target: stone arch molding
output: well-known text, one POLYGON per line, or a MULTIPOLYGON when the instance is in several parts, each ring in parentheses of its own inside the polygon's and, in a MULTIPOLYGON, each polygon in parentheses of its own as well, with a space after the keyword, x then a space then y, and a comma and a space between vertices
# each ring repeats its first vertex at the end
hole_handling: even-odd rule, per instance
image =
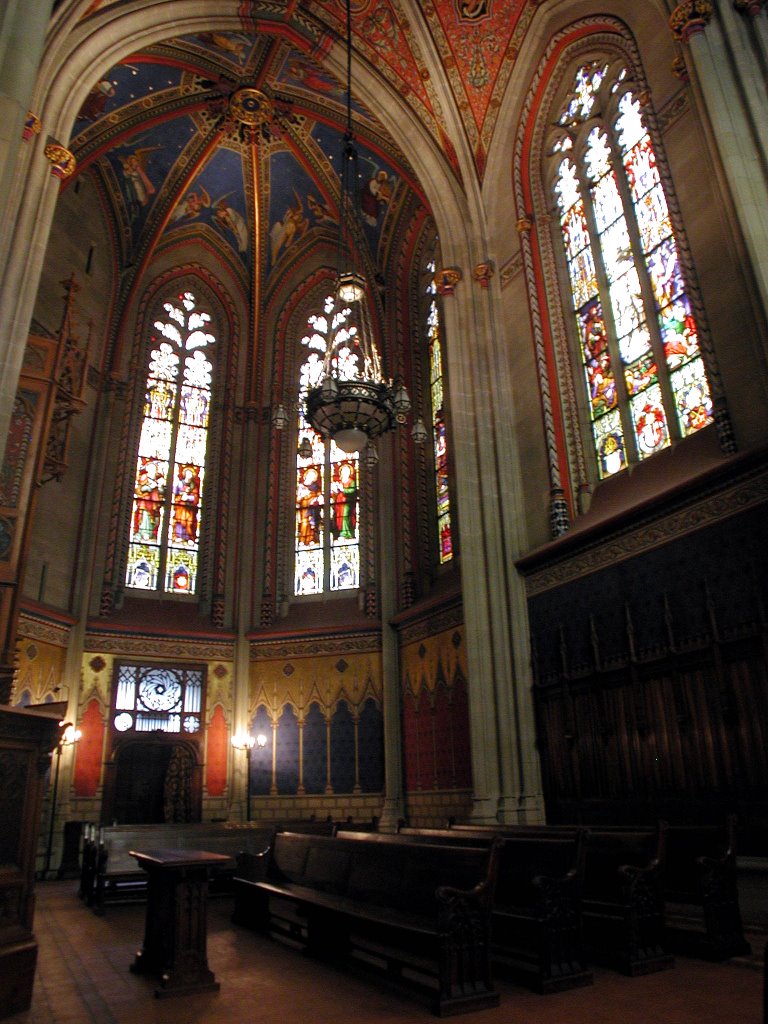
MULTIPOLYGON (((66 145, 79 110, 94 82, 114 65, 138 50, 172 36, 194 34, 211 30, 239 32, 244 30, 238 4, 233 0, 228 10, 212 12, 211 0, 133 0, 128 4, 114 4, 81 21, 93 0, 78 0, 54 19, 32 99, 32 108, 43 123, 43 135, 50 134, 66 145)), ((355 67, 355 92, 373 109, 414 167, 439 221, 448 216, 454 233, 466 230, 467 210, 451 210, 452 205, 461 204, 463 193, 437 146, 393 87, 377 76, 364 63, 355 67)), ((335 43, 327 55, 328 63, 343 77, 345 56, 335 43)), ((465 180, 471 180, 468 163, 462 170, 465 180)))
MULTIPOLYGON (((30 107, 42 121, 43 131, 29 143, 19 147, 5 225, 0 226, 0 266, 0 330, 11 346, 20 347, 29 322, 54 213, 59 184, 42 152, 49 136, 66 145, 79 110, 95 80, 128 55, 171 35, 192 34, 209 30, 240 31, 243 25, 234 0, 229 10, 212 12, 210 0, 137 0, 108 7, 82 20, 91 5, 89 0, 79 0, 61 7, 53 17, 30 107)), ((484 258, 485 217, 470 158, 460 156, 465 186, 458 182, 442 153, 394 88, 384 84, 366 65, 355 66, 356 89, 361 99, 369 103, 415 169, 431 207, 448 261, 469 266, 484 258)), ((343 73, 343 52, 335 45, 327 59, 337 72, 343 73)), ((0 409, 0 433, 5 433, 0 409)))

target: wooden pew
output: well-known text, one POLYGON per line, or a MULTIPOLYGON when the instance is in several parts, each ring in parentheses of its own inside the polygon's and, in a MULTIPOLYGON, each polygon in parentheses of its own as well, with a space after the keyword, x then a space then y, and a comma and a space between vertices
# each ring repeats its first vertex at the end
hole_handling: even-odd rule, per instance
MULTIPOLYGON (((631 977, 672 967, 674 961, 667 948, 666 941, 662 884, 666 847, 666 824, 660 822, 656 828, 590 828, 587 832, 582 904, 584 935, 589 958, 594 962, 609 965, 631 977)), ((462 835, 565 835, 577 832, 578 826, 556 825, 452 825, 450 830, 462 835)))
MULTIPOLYGON (((585 850, 585 829, 560 835, 522 835, 505 838, 499 854, 496 888, 492 908, 491 931, 491 955, 494 970, 499 974, 520 981, 540 993, 545 994, 591 984, 594 976, 587 966, 582 933, 581 906, 585 850)), ((494 840, 494 834, 459 835, 447 830, 409 828, 402 825, 398 834, 354 837, 340 829, 338 836, 352 840, 404 843, 489 846, 494 840)))
MULTIPOLYGON (((99 829, 90 887, 84 898, 96 913, 102 916, 108 903, 137 901, 146 898, 147 877, 130 854, 130 850, 169 849, 193 849, 225 854, 232 858, 229 867, 215 872, 211 880, 211 890, 216 891, 226 886, 233 872, 237 855, 243 851, 260 852, 270 845, 274 830, 285 827, 282 823, 207 822, 203 823, 182 823, 103 826, 99 829)), ((305 820, 290 823, 296 829, 302 828, 328 836, 336 828, 332 822, 305 820)))
POLYGON ((264 854, 241 859, 240 868, 251 867, 250 878, 243 872, 234 878, 235 923, 257 928, 311 953, 344 964, 355 962, 385 972, 390 979, 428 991, 437 1015, 457 1014, 497 1005, 500 998, 492 983, 489 949, 490 912, 495 884, 499 844, 488 847, 383 843, 358 839, 277 833, 272 848, 264 854))
POLYGON ((744 935, 739 901, 736 860, 736 818, 732 816, 720 825, 668 825, 663 891, 668 911, 694 906, 700 909, 702 916, 702 927, 697 928, 679 918, 674 922, 668 918, 667 925, 670 943, 678 951, 718 961, 734 956, 748 955, 752 949, 744 935))
MULTIPOLYGON (((667 949, 716 961, 735 956, 750 955, 751 947, 744 935, 739 900, 736 858, 736 817, 732 815, 720 824, 673 824, 661 821, 653 825, 628 826, 624 825, 595 827, 590 829, 593 846, 601 835, 619 832, 657 835, 660 827, 665 834, 661 888, 664 905, 664 944, 667 949), (700 923, 685 910, 695 906, 701 914, 700 923)), ((462 825, 449 829, 463 834, 472 832, 474 826, 462 825)), ((560 832, 569 826, 532 826, 560 832)))

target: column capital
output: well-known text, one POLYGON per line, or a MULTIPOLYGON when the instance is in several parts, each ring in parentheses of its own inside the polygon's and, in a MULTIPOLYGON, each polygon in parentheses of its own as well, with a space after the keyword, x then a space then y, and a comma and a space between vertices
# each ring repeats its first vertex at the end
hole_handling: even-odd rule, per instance
POLYGON ((65 147, 55 141, 51 141, 45 147, 44 152, 45 156, 52 165, 51 172, 55 177, 63 180, 71 176, 74 172, 76 168, 76 161, 74 155, 65 147))
POLYGON ((765 6, 765 0, 734 0, 734 7, 736 11, 751 18, 757 17, 761 12, 765 6))
POLYGON ((25 118, 22 136, 23 141, 27 141, 36 135, 40 134, 42 127, 42 122, 37 115, 29 111, 25 118))
POLYGON ((669 18, 669 24, 674 36, 684 42, 688 42, 693 35, 703 32, 711 20, 714 13, 714 7, 711 0, 686 0, 676 7, 669 18))
POLYGON ((442 296, 454 295, 456 286, 462 278, 462 272, 457 268, 444 268, 436 272, 433 278, 434 285, 438 293, 442 296))
POLYGON ((475 281, 479 283, 480 287, 486 289, 489 287, 490 281, 494 274, 494 268, 492 262, 484 262, 476 265, 473 270, 473 277, 475 281))

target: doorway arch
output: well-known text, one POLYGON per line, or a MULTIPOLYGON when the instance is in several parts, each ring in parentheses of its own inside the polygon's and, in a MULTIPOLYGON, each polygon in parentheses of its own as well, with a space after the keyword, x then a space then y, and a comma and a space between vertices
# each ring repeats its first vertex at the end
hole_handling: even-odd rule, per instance
POLYGON ((201 764, 196 744, 178 740, 169 740, 164 737, 126 739, 115 747, 112 761, 107 766, 103 807, 103 822, 122 824, 149 824, 199 822, 201 818, 201 764))

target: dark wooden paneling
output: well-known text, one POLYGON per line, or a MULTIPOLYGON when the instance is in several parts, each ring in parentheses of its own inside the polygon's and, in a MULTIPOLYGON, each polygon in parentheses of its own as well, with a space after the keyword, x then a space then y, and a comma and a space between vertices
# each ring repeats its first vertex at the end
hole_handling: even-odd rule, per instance
POLYGON ((551 589, 529 600, 536 674, 535 700, 549 821, 615 822, 650 821, 660 814, 677 821, 721 819, 728 810, 739 814, 739 852, 768 854, 768 814, 764 808, 768 779, 768 628, 766 623, 768 564, 768 513, 763 505, 610 567, 551 589))

